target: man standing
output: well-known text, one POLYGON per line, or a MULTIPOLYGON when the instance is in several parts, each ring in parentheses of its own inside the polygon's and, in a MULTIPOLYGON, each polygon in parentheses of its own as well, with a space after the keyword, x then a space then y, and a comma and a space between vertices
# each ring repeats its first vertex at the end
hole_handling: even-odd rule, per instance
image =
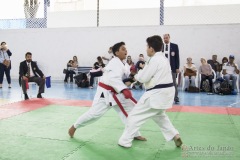
POLYGON ((151 118, 157 123, 161 130, 164 136, 167 141, 173 140, 178 148, 183 144, 180 138, 179 133, 174 127, 165 112, 165 110, 172 107, 172 103, 174 98, 174 86, 172 78, 171 70, 168 59, 166 58, 164 53, 160 52, 163 44, 161 36, 153 36, 148 38, 147 39, 147 53, 150 58, 141 68, 144 68, 139 71, 137 75, 135 75, 135 79, 140 82, 145 84, 146 91, 140 99, 136 105, 130 113, 128 117, 126 126, 124 131, 118 143, 120 146, 128 148, 132 146, 132 141, 135 134, 139 129, 147 120, 151 118))
MULTIPOLYGON (((113 108, 117 112, 121 119, 124 125, 126 121, 127 113, 131 111, 135 104, 130 100, 132 96, 131 92, 123 82, 123 78, 128 77, 129 72, 126 68, 123 62, 126 58, 127 54, 127 50, 124 42, 120 42, 115 44, 112 48, 113 53, 115 56, 108 64, 105 68, 102 76, 98 85, 96 94, 95 95, 92 106, 89 110, 79 117, 77 121, 70 127, 69 132, 70 137, 73 137, 75 132, 77 128, 83 127, 100 119, 109 109, 113 108)), ((141 136, 139 132, 137 132, 134 135, 135 139, 140 140, 147 140, 141 136)))
POLYGON ((179 66, 180 66, 179 53, 178 45, 173 43, 170 43, 170 35, 168 34, 164 34, 164 41, 163 50, 162 50, 165 55, 169 60, 171 68, 172 77, 174 86, 175 86, 175 95, 174 99, 175 103, 179 103, 178 90, 177 86, 178 87, 176 82, 177 74, 180 73, 179 66))
POLYGON ((39 91, 37 97, 38 98, 42 98, 42 95, 40 94, 44 93, 45 87, 45 77, 41 70, 38 67, 36 63, 32 61, 32 53, 28 52, 25 55, 26 60, 20 63, 19 73, 20 77, 19 77, 21 82, 22 88, 25 98, 25 100, 29 99, 29 98, 26 91, 26 86, 28 82, 33 82, 37 83, 39 87, 39 91))

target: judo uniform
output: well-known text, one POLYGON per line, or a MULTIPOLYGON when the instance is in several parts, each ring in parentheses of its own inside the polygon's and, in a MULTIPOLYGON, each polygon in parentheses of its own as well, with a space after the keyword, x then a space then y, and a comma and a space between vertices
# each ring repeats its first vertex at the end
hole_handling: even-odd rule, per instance
POLYGON ((138 131, 141 125, 145 123, 147 119, 151 118, 157 123, 161 130, 166 140, 168 141, 172 140, 175 135, 179 133, 174 127, 165 112, 166 109, 171 108, 174 100, 175 89, 173 85, 172 75, 170 66, 169 61, 162 52, 157 52, 150 58, 143 69, 139 71, 137 75, 135 75, 135 79, 145 85, 146 91, 142 96, 136 105, 130 113, 128 117, 124 132, 123 133, 119 140, 119 145, 126 147, 131 147, 133 138, 134 138, 134 134, 138 131), (156 86, 166 86, 161 88, 156 88, 156 86))
MULTIPOLYGON (((125 125, 126 121, 126 117, 120 109, 113 97, 113 93, 111 91, 104 88, 98 85, 96 93, 93 102, 92 106, 89 110, 79 117, 75 123, 74 124, 74 128, 78 128, 83 127, 98 120, 100 118, 110 109, 112 108, 117 112, 120 117, 120 118, 125 125)), ((136 104, 129 99, 126 99, 122 93, 120 93, 123 89, 127 89, 127 86, 123 83, 123 79, 129 76, 130 72, 123 62, 117 57, 114 57, 108 64, 104 69, 104 71, 103 75, 100 79, 100 82, 113 88, 117 94, 116 96, 121 103, 125 111, 128 113, 132 110, 135 105, 136 104)), ((133 136, 135 137, 140 136, 140 132, 135 132, 137 133, 133 136)))

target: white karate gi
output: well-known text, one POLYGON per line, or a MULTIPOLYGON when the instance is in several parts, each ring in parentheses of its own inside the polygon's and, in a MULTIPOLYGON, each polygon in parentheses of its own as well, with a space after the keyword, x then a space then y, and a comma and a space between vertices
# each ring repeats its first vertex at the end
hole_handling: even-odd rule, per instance
MULTIPOLYGON (((77 128, 82 127, 94 122, 103 116, 108 110, 112 108, 117 112, 121 119, 124 124, 126 123, 126 117, 122 112, 118 106, 113 98, 111 91, 105 89, 99 86, 98 85, 97 90, 97 91, 94 98, 92 106, 89 110, 79 117, 77 121, 74 123, 74 127, 77 128), (101 94, 103 94, 104 98, 101 97, 101 94)), ((125 99, 124 94, 120 93, 122 90, 127 88, 127 87, 123 82, 123 77, 124 79, 127 75, 128 77, 129 72, 122 61, 117 57, 114 57, 108 64, 105 68, 103 75, 100 79, 100 83, 101 82, 109 86, 113 87, 118 94, 117 95, 118 98, 126 112, 128 113, 132 110, 135 105, 130 99, 125 99)), ((140 132, 136 132, 135 137, 140 136, 140 132)))
MULTIPOLYGON (((130 113, 128 117, 126 126, 122 136, 121 136, 119 140, 119 144, 126 147, 131 147, 133 138, 134 138, 134 134, 138 131, 141 125, 145 123, 147 119, 152 118, 159 126, 166 140, 168 141, 172 140, 175 135, 179 133, 174 127, 165 112, 166 109, 171 108, 173 103, 174 99, 175 90, 173 86, 166 88, 153 89, 149 91, 146 91, 140 99, 137 104, 130 113)), ((171 70, 170 65, 168 60, 162 52, 157 52, 154 56, 150 58, 143 69, 139 71, 137 75, 135 75, 135 79, 144 84, 147 90, 159 84, 166 84, 173 83, 171 70)))

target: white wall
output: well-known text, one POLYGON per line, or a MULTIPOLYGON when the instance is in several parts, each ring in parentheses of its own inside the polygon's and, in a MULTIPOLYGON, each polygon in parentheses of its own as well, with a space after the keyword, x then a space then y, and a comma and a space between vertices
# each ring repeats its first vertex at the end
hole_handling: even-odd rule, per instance
MULTIPOLYGON (((240 8, 240 5, 221 5, 217 6, 199 6, 177 7, 165 7, 165 18, 164 25, 182 25, 205 24, 235 24, 240 23, 240 16, 239 12, 240 8)), ((138 9, 104 10, 100 10, 99 26, 146 26, 159 25, 160 13, 159 8, 145 8, 143 9, 138 9)), ((85 10, 83 11, 54 12, 48 12, 48 28, 76 27, 92 27, 97 26, 97 14, 96 10, 85 10)))
POLYGON ((24 55, 28 51, 33 52, 33 60, 36 60, 43 71, 46 75, 51 75, 55 79, 63 79, 62 71, 68 60, 72 58, 73 55, 77 55, 81 66, 91 66, 95 61, 97 56, 106 54, 108 48, 116 42, 125 41, 128 49, 128 53, 137 59, 138 55, 143 52, 146 56, 146 37, 154 35, 162 35, 165 33, 171 33, 171 41, 176 43, 179 45, 181 61, 181 67, 185 62, 187 57, 191 56, 196 64, 199 65, 201 56, 210 59, 212 54, 217 54, 220 62, 223 56, 228 56, 233 53, 236 57, 236 61, 240 66, 240 47, 239 43, 240 31, 240 25, 196 25, 194 26, 160 26, 138 27, 114 27, 92 28, 73 28, 51 29, 39 29, 17 30, 0 30, 0 41, 6 41, 13 54, 12 58, 12 67, 11 74, 13 78, 18 78, 19 63, 25 59, 24 55))

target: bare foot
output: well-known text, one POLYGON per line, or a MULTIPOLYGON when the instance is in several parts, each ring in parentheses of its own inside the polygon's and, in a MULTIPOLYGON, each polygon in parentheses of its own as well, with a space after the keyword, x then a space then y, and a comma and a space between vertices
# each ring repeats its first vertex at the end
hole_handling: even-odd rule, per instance
POLYGON ((179 147, 182 145, 182 141, 178 133, 177 135, 175 135, 173 139, 175 143, 176 146, 179 147))
POLYGON ((134 140, 147 141, 147 139, 141 136, 136 136, 138 137, 134 137, 134 140))
POLYGON ((71 127, 68 132, 69 135, 72 139, 74 135, 74 134, 76 130, 77 129, 73 127, 75 126, 71 126, 71 127))

